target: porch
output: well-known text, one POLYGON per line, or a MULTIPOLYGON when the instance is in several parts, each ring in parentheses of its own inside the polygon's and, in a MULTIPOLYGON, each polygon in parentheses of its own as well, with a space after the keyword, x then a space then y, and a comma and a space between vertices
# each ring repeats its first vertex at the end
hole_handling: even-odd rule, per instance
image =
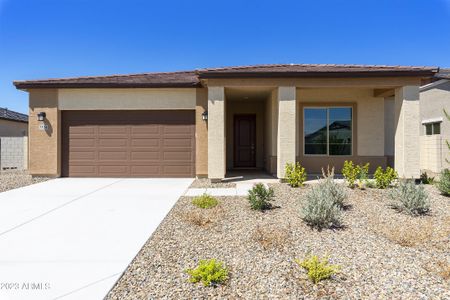
POLYGON ((210 81, 208 88, 208 177, 214 180, 221 180, 238 171, 251 170, 266 172, 278 178, 284 178, 284 168, 287 163, 298 161, 304 166, 309 174, 320 174, 322 168, 335 166, 335 172, 339 174, 345 160, 351 160, 357 163, 370 163, 372 172, 379 166, 394 166, 401 177, 416 178, 420 176, 419 161, 419 149, 416 145, 419 137, 419 81, 414 78, 354 78, 335 80, 331 79, 299 80, 291 80, 287 86, 285 80, 254 80, 250 79, 210 81))

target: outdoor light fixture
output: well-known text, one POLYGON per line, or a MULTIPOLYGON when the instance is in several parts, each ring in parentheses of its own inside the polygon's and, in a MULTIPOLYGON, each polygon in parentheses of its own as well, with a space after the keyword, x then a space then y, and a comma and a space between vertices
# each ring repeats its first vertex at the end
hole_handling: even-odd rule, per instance
POLYGON ((44 121, 45 117, 46 117, 46 113, 44 112, 39 112, 37 115, 38 121, 44 121))
POLYGON ((205 111, 202 113, 202 117, 203 121, 207 121, 208 119, 208 113, 209 112, 205 111))

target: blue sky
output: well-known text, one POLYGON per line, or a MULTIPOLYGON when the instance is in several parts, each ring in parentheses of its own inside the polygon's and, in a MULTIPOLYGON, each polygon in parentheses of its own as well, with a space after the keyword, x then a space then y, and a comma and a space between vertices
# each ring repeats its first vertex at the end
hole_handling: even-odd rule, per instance
POLYGON ((450 0, 362 0, 256 1, 235 0, 219 1, 206 1, 82 0, 0 0, 0 106, 27 113, 27 93, 16 90, 12 85, 12 80, 71 76, 182 70, 206 67, 274 63, 334 63, 450 66, 450 0))

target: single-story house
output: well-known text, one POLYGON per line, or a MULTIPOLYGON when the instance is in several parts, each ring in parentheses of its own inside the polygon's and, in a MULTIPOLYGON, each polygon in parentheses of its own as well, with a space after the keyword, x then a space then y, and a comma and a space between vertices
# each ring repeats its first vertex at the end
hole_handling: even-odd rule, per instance
POLYGON ((299 161, 310 174, 320 173, 322 167, 333 166, 339 171, 345 160, 371 164, 371 169, 393 165, 401 177, 420 177, 420 151, 418 143, 421 131, 419 102, 421 82, 434 77, 440 68, 400 66, 278 64, 202 69, 192 71, 20 81, 13 82, 18 89, 28 91, 30 111, 29 136, 30 140, 29 167, 30 173, 36 175, 92 177, 208 177, 214 180, 224 179, 228 170, 259 169, 283 178, 286 163, 299 161))
POLYGON ((0 137, 22 137, 28 135, 28 116, 24 114, 10 110, 6 108, 0 108, 0 137))
POLYGON ((420 135, 420 159, 420 166, 422 171, 434 175, 440 172, 444 169, 450 167, 450 153, 446 141, 450 141, 450 122, 445 115, 444 110, 450 115, 450 69, 441 69, 428 84, 423 85, 420 89, 420 120, 421 124, 420 135))

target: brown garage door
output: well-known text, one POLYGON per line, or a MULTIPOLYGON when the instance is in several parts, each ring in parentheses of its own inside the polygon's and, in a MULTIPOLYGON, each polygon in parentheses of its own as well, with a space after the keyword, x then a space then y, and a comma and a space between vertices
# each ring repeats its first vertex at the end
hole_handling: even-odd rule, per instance
POLYGON ((62 116, 62 175, 73 177, 195 177, 195 111, 63 111, 62 116))

